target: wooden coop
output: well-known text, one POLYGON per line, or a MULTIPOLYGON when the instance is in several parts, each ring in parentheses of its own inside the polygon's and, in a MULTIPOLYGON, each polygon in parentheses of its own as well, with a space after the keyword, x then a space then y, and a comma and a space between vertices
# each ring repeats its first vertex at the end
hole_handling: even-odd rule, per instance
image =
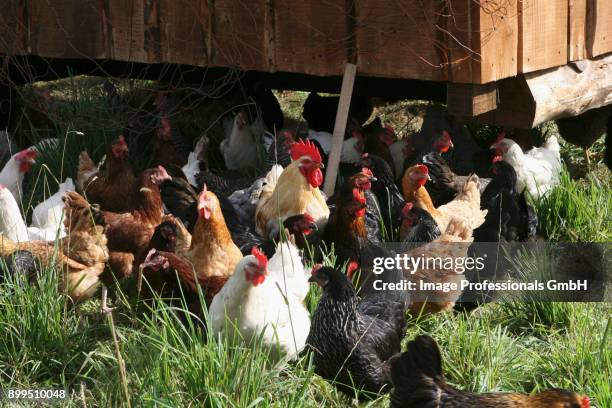
POLYGON ((10 78, 13 83, 65 72, 68 64, 72 73, 131 74, 140 67, 159 67, 162 63, 186 67, 197 74, 197 68, 236 69, 260 75, 277 88, 338 91, 347 62, 356 65, 357 84, 367 83, 366 93, 393 93, 397 96, 446 100, 450 112, 456 116, 512 127, 529 128, 547 120, 578 115, 585 111, 612 103, 612 0, 338 0, 334 1, 282 0, 4 0, 0 20, 0 80, 10 78), (23 60, 28 67, 24 73, 23 60))

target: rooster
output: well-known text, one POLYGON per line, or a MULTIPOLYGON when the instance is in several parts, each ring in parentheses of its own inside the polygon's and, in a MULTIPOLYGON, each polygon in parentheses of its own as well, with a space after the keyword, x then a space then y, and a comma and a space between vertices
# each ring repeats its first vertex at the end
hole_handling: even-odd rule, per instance
POLYGON ((233 274, 213 300, 209 310, 212 329, 216 335, 222 334, 230 339, 243 339, 247 344, 261 337, 264 346, 270 353, 270 360, 276 362, 282 359, 294 359, 304 347, 310 327, 310 316, 303 303, 309 288, 306 275, 297 248, 287 243, 280 243, 275 254, 270 260, 257 248, 253 248, 252 254, 245 257, 238 263, 233 274))
POLYGON ((532 149, 524 153, 520 146, 513 140, 501 137, 490 147, 500 156, 514 168, 517 174, 518 184, 518 193, 525 191, 534 198, 540 198, 559 183, 559 175, 561 171, 560 147, 556 137, 552 136, 545 141, 542 147, 532 149))
POLYGON ((35 148, 29 148, 13 155, 5 165, 0 174, 0 184, 6 186, 18 203, 21 203, 22 197, 22 185, 25 173, 27 173, 35 162, 37 154, 35 148))
POLYGON ((119 139, 108 147, 103 169, 98 169, 86 151, 80 152, 77 179, 77 185, 90 202, 99 204, 103 210, 118 213, 130 211, 135 206, 133 194, 136 179, 128 161, 129 149, 124 137, 119 135, 119 139))
POLYGON ((338 389, 352 397, 357 389, 361 400, 382 392, 389 392, 390 382, 388 360, 401 349, 400 343, 405 333, 406 321, 404 295, 398 292, 368 294, 363 299, 359 298, 349 278, 342 272, 333 268, 315 266, 310 279, 324 289, 312 319, 312 324, 307 343, 313 349, 315 372, 324 378, 333 382, 338 389))
POLYGON ((314 218, 319 227, 323 227, 327 221, 330 213, 323 194, 319 188, 323 181, 323 175, 321 170, 324 166, 319 153, 315 146, 309 141, 301 141, 294 144, 291 148, 291 155, 293 162, 277 177, 270 177, 271 181, 262 192, 257 207, 255 215, 256 219, 256 230, 260 235, 274 237, 278 232, 278 223, 288 217, 294 215, 308 213, 314 218))
POLYGON ((466 226, 472 230, 484 223, 487 210, 480 210, 480 204, 479 181, 477 176, 473 175, 469 177, 460 193, 456 196, 454 200, 444 205, 437 208, 433 205, 432 201, 424 185, 429 178, 429 171, 426 165, 420 164, 411 167, 407 169, 402 179, 402 188, 404 196, 407 202, 411 202, 416 206, 424 209, 429 212, 436 221, 441 231, 445 231, 451 217, 455 217, 464 222, 466 226))
POLYGON ((532 395, 516 393, 491 393, 477 394, 457 389, 447 384, 442 369, 442 363, 440 351, 434 339, 426 335, 422 335, 409 342, 406 352, 394 356, 391 361, 391 373, 393 384, 393 390, 391 394, 391 408, 512 408, 516 407, 531 408, 590 408, 590 399, 567 390, 553 389, 532 395))

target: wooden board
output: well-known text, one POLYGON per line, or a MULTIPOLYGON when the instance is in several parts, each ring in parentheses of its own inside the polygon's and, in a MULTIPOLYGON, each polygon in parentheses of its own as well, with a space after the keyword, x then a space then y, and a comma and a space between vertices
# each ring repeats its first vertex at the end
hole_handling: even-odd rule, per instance
POLYGON ((323 76, 336 75, 342 75, 347 58, 350 41, 347 25, 348 19, 345 1, 333 2, 312 2, 301 0, 274 1, 274 45, 276 62, 275 67, 279 71, 304 73, 323 76))
POLYGON ((203 66, 208 63, 207 39, 209 19, 206 0, 161 0, 160 5, 160 17, 161 59, 165 62, 174 62, 180 64, 203 66))
POLYGON ((442 24, 446 24, 442 11, 446 2, 433 0, 411 1, 393 1, 383 2, 376 0, 358 0, 356 10, 356 35, 358 55, 358 70, 361 75, 380 76, 383 72, 389 77, 442 81, 447 79, 447 71, 446 48, 442 33, 436 26, 442 18, 442 24))
POLYGON ((523 0, 519 3, 519 32, 518 73, 525 73, 566 64, 567 60, 568 28, 567 24, 568 18, 568 0, 523 0))
POLYGON ((591 58, 607 53, 612 52, 612 1, 608 0, 588 0, 587 9, 588 16, 587 45, 588 57, 591 58))
POLYGON ((143 0, 132 0, 128 2, 124 0, 106 0, 109 15, 110 37, 110 48, 109 57, 117 60, 137 62, 147 62, 144 46, 144 7, 143 0))
POLYGON ((586 42, 587 16, 587 0, 569 0, 569 16, 568 14, 569 24, 568 53, 568 61, 574 61, 587 58, 586 42))
POLYGON ((17 0, 8 0, 3 4, 0 16, 0 54, 4 53, 9 54, 21 54, 26 52, 27 46, 27 33, 28 29, 26 16, 25 3, 17 0))
POLYGON ((102 10, 100 2, 96 0, 56 0, 52 2, 36 1, 30 1, 28 9, 29 16, 30 42, 31 53, 45 57, 78 58, 104 58, 106 54, 103 31, 104 33, 103 21, 100 17, 102 10))

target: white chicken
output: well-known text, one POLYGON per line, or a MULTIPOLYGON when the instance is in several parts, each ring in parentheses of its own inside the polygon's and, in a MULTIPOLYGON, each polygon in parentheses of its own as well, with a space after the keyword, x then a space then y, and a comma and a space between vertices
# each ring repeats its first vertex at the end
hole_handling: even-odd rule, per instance
POLYGON ((209 316, 214 333, 230 339, 242 339, 247 343, 262 336, 263 345, 270 351, 270 361, 276 362, 295 358, 304 347, 310 328, 310 316, 303 303, 308 289, 307 277, 296 248, 291 244, 286 243, 278 245, 276 254, 268 261, 262 252, 254 248, 251 255, 245 257, 239 262, 230 278, 213 300, 209 309, 209 316))
POLYGON ((0 173, 0 184, 4 185, 11 193, 20 204, 22 196, 22 185, 25 173, 27 173, 30 169, 35 160, 37 154, 35 149, 31 148, 28 148, 13 155, 6 164, 0 173))
MULTIPOLYGON (((235 116, 232 129, 228 137, 221 142, 220 146, 220 150, 223 156, 227 168, 231 170, 246 171, 258 168, 263 164, 263 157, 258 145, 258 139, 253 132, 253 127, 248 125, 247 115, 243 110, 235 116)), ((261 151, 264 151, 262 146, 261 151)))
POLYGON ((186 177, 188 181, 193 187, 198 188, 198 184, 196 178, 197 175, 200 171, 200 162, 201 156, 204 152, 205 148, 208 144, 208 137, 205 133, 198 141, 193 151, 189 153, 187 163, 181 168, 186 177))
POLYGON ((67 178, 64 182, 59 185, 58 191, 46 200, 37 205, 33 210, 31 226, 45 232, 46 240, 53 240, 56 238, 63 238, 65 235, 65 229, 63 219, 64 200, 63 199, 64 193, 75 191, 75 186, 72 178, 67 178))
POLYGON ((542 147, 532 149, 525 153, 517 143, 510 139, 500 137, 497 142, 491 146, 501 158, 512 166, 515 170, 517 174, 517 184, 518 192, 521 193, 525 190, 533 197, 537 199, 541 197, 558 184, 561 169, 560 148, 557 138, 552 136, 545 141, 542 147))

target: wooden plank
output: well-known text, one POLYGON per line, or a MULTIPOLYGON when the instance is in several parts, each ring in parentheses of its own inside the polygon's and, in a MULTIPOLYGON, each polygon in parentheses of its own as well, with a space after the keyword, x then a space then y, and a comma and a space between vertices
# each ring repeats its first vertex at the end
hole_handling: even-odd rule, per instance
POLYGON ((73 58, 106 58, 106 52, 103 23, 100 17, 102 10, 101 3, 97 0, 56 0, 52 3, 39 0, 29 2, 28 14, 29 12, 30 45, 32 52, 39 56, 48 57, 73 58))
POLYGON ((327 168, 324 186, 324 191, 328 197, 334 193, 341 153, 352 96, 357 67, 353 64, 347 63, 345 67, 336 117, 332 139, 332 146, 328 158, 327 168))
POLYGON ((445 29, 448 31, 447 40, 449 65, 448 80, 457 83, 476 83, 480 82, 480 39, 479 24, 480 8, 478 4, 471 0, 451 0, 451 9, 449 13, 453 17, 448 19, 445 29))
POLYGON ((523 0, 519 3, 519 29, 518 73, 525 73, 558 66, 566 64, 568 59, 567 51, 568 37, 568 0, 523 0))
POLYGON ((342 74, 347 57, 347 48, 350 41, 347 25, 347 13, 345 2, 313 2, 301 0, 274 1, 275 50, 276 70, 288 72, 299 72, 315 75, 325 76, 342 74))
POLYGON ((608 0, 588 0, 587 10, 588 16, 587 18, 588 22, 587 43, 588 57, 591 58, 607 53, 612 52, 612 1, 608 0))
POLYGON ((447 62, 445 39, 436 24, 444 20, 443 12, 447 3, 434 0, 381 2, 377 0, 358 0, 356 11, 356 41, 358 53, 358 67, 361 75, 380 76, 442 81, 447 79, 447 62))
POLYGON ((199 66, 205 66, 207 62, 207 42, 206 35, 208 31, 207 0, 160 0, 160 34, 162 53, 161 59, 166 62, 199 66))
POLYGON ((586 40, 587 20, 587 0, 569 0, 569 22, 568 55, 568 61, 574 61, 587 58, 586 40))
POLYGON ((470 117, 477 116, 496 109, 498 104, 497 82, 494 82, 483 85, 475 84, 467 84, 447 83, 447 109, 450 114, 461 117, 470 117))
POLYGON ((477 3, 481 4, 479 16, 480 24, 478 28, 480 35, 480 76, 474 83, 485 83, 517 75, 517 61, 519 34, 519 24, 517 12, 517 0, 508 0, 503 2, 503 7, 499 7, 500 2, 496 0, 485 0, 477 3))
POLYGON ((265 0, 253 0, 248 2, 229 0, 212 0, 209 4, 208 9, 213 11, 213 25, 210 54, 210 65, 233 67, 239 67, 244 70, 255 70, 268 71, 268 59, 264 49, 265 0))
POLYGON ((144 47, 144 7, 143 0, 133 0, 127 3, 123 0, 107 0, 108 4, 110 24, 112 28, 111 33, 111 58, 122 61, 139 62, 147 62, 144 47))
POLYGON ((14 55, 19 54, 25 54, 27 49, 27 21, 25 18, 25 2, 17 0, 9 0, 4 3, 0 15, 0 54, 14 55))

